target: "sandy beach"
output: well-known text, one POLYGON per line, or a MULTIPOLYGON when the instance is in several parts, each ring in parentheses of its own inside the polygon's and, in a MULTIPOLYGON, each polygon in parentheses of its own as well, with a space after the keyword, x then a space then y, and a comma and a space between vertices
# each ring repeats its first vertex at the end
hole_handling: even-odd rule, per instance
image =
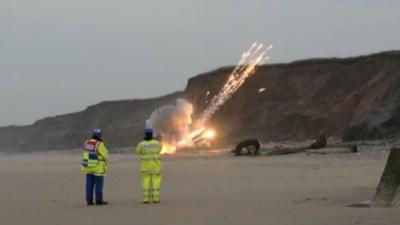
POLYGON ((84 176, 79 172, 80 153, 61 153, 53 152, 18 154, 0 154, 0 198, 2 202, 0 209, 1 225, 21 225, 25 224, 44 225, 115 224, 168 225, 207 225, 236 224, 313 225, 384 224, 391 225, 400 224, 400 216, 398 209, 378 208, 361 208, 347 207, 350 204, 371 199, 374 193, 385 164, 388 151, 371 153, 315 155, 300 154, 276 156, 248 157, 234 157, 228 153, 208 155, 183 155, 163 158, 164 177, 161 193, 161 205, 142 205, 138 169, 138 157, 132 154, 111 154, 110 168, 105 180, 105 197, 111 205, 98 207, 86 207, 84 199, 84 176))

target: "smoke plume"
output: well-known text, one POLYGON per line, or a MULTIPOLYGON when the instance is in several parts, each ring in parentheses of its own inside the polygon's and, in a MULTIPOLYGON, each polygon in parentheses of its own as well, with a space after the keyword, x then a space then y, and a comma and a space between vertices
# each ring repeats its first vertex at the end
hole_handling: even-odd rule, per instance
POLYGON ((193 108, 192 104, 184 99, 179 99, 176 101, 176 105, 166 105, 159 108, 154 111, 146 122, 146 124, 154 129, 156 136, 161 136, 162 142, 167 143, 172 145, 176 145, 180 141, 188 137, 191 130, 193 108))

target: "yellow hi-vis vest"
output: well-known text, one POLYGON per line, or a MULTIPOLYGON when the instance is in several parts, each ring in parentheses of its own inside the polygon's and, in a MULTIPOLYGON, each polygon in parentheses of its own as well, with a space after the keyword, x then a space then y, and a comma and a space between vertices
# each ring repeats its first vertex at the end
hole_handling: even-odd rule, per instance
POLYGON ((89 174, 87 173, 93 174, 99 176, 103 176, 105 173, 107 168, 108 152, 103 142, 93 139, 85 141, 83 149, 83 154, 81 166, 81 171, 84 173, 89 174))
POLYGON ((160 174, 161 172, 161 167, 160 154, 162 149, 162 145, 159 141, 152 139, 154 140, 145 140, 139 143, 136 148, 136 152, 140 155, 140 171, 141 173, 152 174, 160 174))

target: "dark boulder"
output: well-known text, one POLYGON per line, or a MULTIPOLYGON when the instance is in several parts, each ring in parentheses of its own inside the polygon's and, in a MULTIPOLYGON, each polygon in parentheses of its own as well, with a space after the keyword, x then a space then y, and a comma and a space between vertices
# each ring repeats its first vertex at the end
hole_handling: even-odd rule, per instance
POLYGON ((310 148, 313 149, 318 149, 325 148, 327 145, 327 139, 324 135, 320 135, 316 141, 310 145, 310 148))
POLYGON ((256 139, 248 139, 243 141, 242 141, 236 145, 234 152, 237 157, 246 153, 249 155, 258 155, 260 151, 260 142, 256 139))

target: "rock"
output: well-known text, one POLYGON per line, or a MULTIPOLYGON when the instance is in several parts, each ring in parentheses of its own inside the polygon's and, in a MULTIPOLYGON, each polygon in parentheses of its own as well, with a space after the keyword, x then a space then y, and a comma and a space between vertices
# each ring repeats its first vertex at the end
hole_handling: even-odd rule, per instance
POLYGON ((371 203, 371 206, 380 207, 400 207, 400 148, 396 147, 391 149, 386 165, 379 184, 377 188, 377 191, 371 203))
POLYGON ((247 153, 249 155, 258 155, 259 153, 260 147, 260 143, 258 140, 254 139, 247 139, 237 144, 234 151, 236 156, 239 156, 245 154, 243 153, 247 153))
POLYGON ((371 202, 370 200, 366 200, 366 201, 359 202, 348 205, 348 207, 363 208, 368 208, 370 206, 371 202))
POLYGON ((296 148, 278 148, 271 151, 266 154, 268 156, 280 155, 295 154, 305 152, 306 148, 304 147, 300 147, 296 148))
POLYGON ((358 148, 356 144, 354 144, 351 148, 351 152, 353 153, 357 153, 358 152, 358 148))
POLYGON ((357 148, 354 148, 354 146, 330 146, 323 149, 324 150, 318 149, 307 149, 306 152, 312 154, 342 154, 351 153, 355 153, 357 152, 357 148))
POLYGON ((325 148, 327 145, 327 140, 325 136, 324 135, 320 135, 316 141, 312 144, 310 146, 311 149, 318 149, 325 148))

